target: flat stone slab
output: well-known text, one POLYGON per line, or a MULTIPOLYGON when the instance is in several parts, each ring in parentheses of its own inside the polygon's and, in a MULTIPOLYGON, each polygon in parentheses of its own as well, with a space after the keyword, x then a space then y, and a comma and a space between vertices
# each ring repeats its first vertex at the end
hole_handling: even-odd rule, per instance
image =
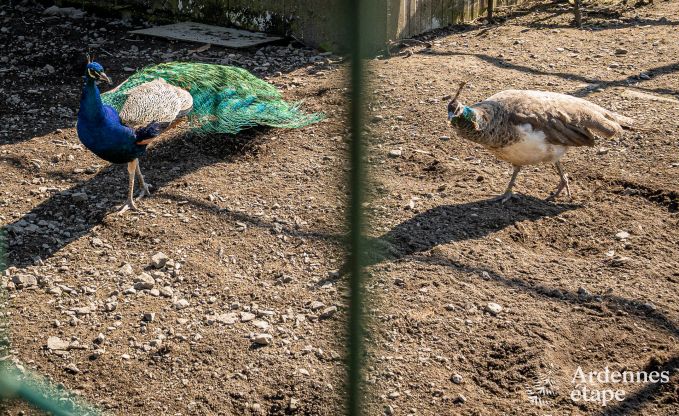
POLYGON ((234 48, 247 48, 272 42, 283 39, 281 37, 268 35, 264 33, 216 26, 192 22, 181 22, 173 24, 131 31, 130 33, 135 34, 146 35, 199 43, 216 45, 234 48))

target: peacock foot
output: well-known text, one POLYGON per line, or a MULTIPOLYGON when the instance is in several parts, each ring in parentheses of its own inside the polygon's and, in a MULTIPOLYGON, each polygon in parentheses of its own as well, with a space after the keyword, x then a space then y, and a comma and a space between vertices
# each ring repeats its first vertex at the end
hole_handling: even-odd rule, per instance
POLYGON ((138 208, 132 199, 128 199, 118 212, 118 216, 123 214, 129 210, 136 211, 138 211, 138 208))
POLYGON ((137 200, 139 200, 143 198, 151 195, 150 190, 151 185, 149 184, 145 184, 145 186, 143 186, 137 198, 137 200))
POLYGON ((514 193, 510 191, 509 191, 495 197, 491 198, 490 202, 499 202, 500 204, 504 204, 512 198, 516 197, 514 193))

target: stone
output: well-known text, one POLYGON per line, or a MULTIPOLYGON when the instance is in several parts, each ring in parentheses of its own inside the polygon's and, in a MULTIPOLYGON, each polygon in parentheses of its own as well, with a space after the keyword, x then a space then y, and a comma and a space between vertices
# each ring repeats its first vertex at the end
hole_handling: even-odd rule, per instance
POLYGON ((178 310, 181 310, 187 308, 190 304, 188 300, 184 299, 180 299, 175 302, 174 301, 173 307, 178 310))
POLYGON ((159 269, 163 268, 167 263, 169 259, 165 254, 161 252, 158 252, 152 256, 151 259, 151 264, 154 268, 159 269))
POLYGON ((463 404, 466 402, 466 398, 464 395, 460 394, 459 394, 453 399, 453 403, 459 404, 463 404))
POLYGON ((241 312, 240 314, 240 318, 241 322, 248 322, 254 320, 256 317, 256 315, 252 313, 248 312, 241 312))
POLYGON ((402 150, 400 149, 393 149, 388 152, 388 156, 392 158, 398 158, 402 156, 402 150))
POLYGON ((73 363, 68 363, 64 368, 64 370, 72 374, 76 374, 80 373, 80 371, 77 366, 73 363))
POLYGON ((161 296, 170 298, 173 296, 174 292, 174 291, 171 286, 166 286, 159 289, 159 293, 161 296))
POLYGON ((151 312, 147 312, 143 314, 143 320, 146 322, 153 322, 155 319, 155 313, 151 312))
POLYGON ((73 202, 78 203, 82 203, 87 201, 88 200, 88 196, 86 193, 82 192, 77 192, 70 195, 73 202))
POLYGON ((152 289, 155 284, 155 280, 147 273, 142 273, 134 278, 134 289, 139 290, 145 290, 152 289))
POLYGON ((119 270, 119 273, 125 276, 129 276, 133 274, 133 267, 129 264, 125 263, 119 270))
POLYGON ((48 338, 47 343, 47 348, 50 350, 64 350, 62 351, 68 350, 69 346, 69 342, 63 340, 58 337, 52 336, 48 338))
POLYGON ((322 311, 319 317, 322 319, 328 319, 335 315, 338 310, 337 306, 329 306, 322 311))
POLYGON ((269 345, 273 342, 273 336, 269 334, 261 333, 263 334, 256 334, 252 339, 252 341, 256 344, 264 346, 269 345))
POLYGON ((222 314, 209 315, 205 317, 208 324, 219 323, 229 325, 233 325, 237 323, 239 319, 236 313, 226 313, 222 314))
POLYGON ((386 396, 390 399, 395 399, 401 396, 400 392, 396 391, 391 391, 393 392, 388 393, 388 396, 386 396))
POLYGON ((460 384, 463 382, 463 378, 461 375, 457 374, 453 374, 451 377, 451 381, 455 384, 460 384))
POLYGON ((495 315, 499 314, 503 310, 502 306, 496 303, 490 302, 486 305, 486 309, 490 314, 495 315))
POLYGON ((36 277, 31 275, 25 274, 20 274, 12 276, 12 281, 18 289, 36 286, 39 284, 36 277))
POLYGON ((318 310, 324 307, 326 305, 322 302, 318 301, 313 301, 310 305, 310 309, 316 311, 314 310, 318 310))
POLYGON ((629 238, 630 236, 631 235, 627 232, 625 231, 621 231, 617 233, 616 232, 615 238, 619 240, 624 240, 629 238))

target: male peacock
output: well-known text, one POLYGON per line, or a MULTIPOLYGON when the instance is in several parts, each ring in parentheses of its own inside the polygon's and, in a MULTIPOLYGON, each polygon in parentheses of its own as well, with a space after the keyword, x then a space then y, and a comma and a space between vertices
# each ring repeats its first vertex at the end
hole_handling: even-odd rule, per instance
POLYGON ((227 133, 234 134, 245 128, 257 125, 286 128, 298 128, 317 122, 323 118, 322 114, 305 114, 299 108, 299 104, 285 102, 276 88, 243 69, 230 66, 197 63, 175 62, 154 65, 137 72, 113 90, 100 95, 96 81, 112 82, 101 65, 88 59, 77 124, 78 137, 84 146, 103 159, 113 163, 126 163, 129 176, 128 198, 120 213, 130 209, 137 210, 133 197, 135 173, 139 179, 141 190, 140 198, 149 194, 149 189, 141 173, 138 160, 152 140, 182 117, 187 117, 191 128, 198 133, 227 133))
POLYGON ((556 198, 565 188, 569 197, 571 196, 568 178, 561 166, 560 159, 570 146, 593 146, 598 135, 608 139, 621 133, 623 127, 629 127, 633 123, 632 119, 605 109, 584 99, 557 93, 527 90, 509 90, 498 93, 478 103, 468 106, 463 105, 457 99, 465 83, 463 83, 455 96, 448 104, 448 120, 463 138, 481 144, 497 157, 512 164, 514 168, 511 179, 504 193, 495 199, 504 203, 512 197, 512 189, 522 166, 550 162, 554 164, 560 177, 560 182, 557 188, 547 199, 556 198))

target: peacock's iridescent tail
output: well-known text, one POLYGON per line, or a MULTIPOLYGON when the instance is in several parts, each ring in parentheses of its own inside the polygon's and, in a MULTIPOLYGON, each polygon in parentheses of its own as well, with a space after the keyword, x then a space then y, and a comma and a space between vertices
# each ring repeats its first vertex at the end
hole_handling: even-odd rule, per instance
POLYGON ((320 113, 307 114, 300 110, 300 103, 290 103, 285 101, 274 86, 260 79, 243 69, 231 66, 181 62, 173 62, 150 66, 136 73, 115 89, 102 95, 103 102, 112 106, 120 111, 127 99, 126 92, 135 87, 161 77, 168 83, 186 90, 190 93, 193 99, 193 110, 187 115, 193 129, 199 133, 236 133, 245 128, 258 125, 282 128, 299 128, 322 120, 324 116, 320 113))

